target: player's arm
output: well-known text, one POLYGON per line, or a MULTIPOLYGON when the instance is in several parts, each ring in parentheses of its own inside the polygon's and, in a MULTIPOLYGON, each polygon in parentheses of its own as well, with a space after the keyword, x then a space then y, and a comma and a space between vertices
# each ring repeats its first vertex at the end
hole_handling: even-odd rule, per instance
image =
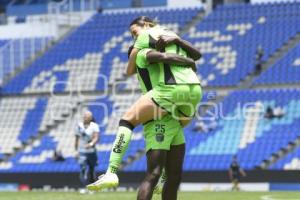
POLYGON ((146 32, 143 33, 141 33, 136 39, 134 43, 134 47, 131 52, 129 58, 127 66, 126 73, 129 77, 130 76, 136 73, 136 61, 137 55, 140 49, 148 48, 149 38, 149 34, 146 32))
POLYGON ((92 136, 92 140, 87 144, 87 148, 91 148, 95 146, 97 143, 99 139, 99 132, 94 132, 92 136))
POLYGON ((233 179, 233 173, 231 168, 229 168, 228 173, 230 181, 231 180, 233 179))
POLYGON ((179 46, 185 50, 189 56, 190 57, 195 60, 197 60, 201 58, 201 54, 198 49, 197 49, 189 42, 180 38, 180 37, 173 36, 169 36, 163 35, 159 37, 159 39, 156 44, 156 49, 160 51, 165 48, 168 44, 172 44, 173 43, 179 46))
POLYGON ((134 48, 133 49, 129 57, 127 66, 126 73, 129 77, 130 76, 136 73, 136 60, 137 54, 139 50, 140 49, 134 48))
POLYGON ((79 137, 77 134, 75 137, 75 151, 78 151, 79 137))
POLYGON ((185 67, 192 67, 194 71, 196 68, 196 66, 194 60, 190 58, 181 56, 176 54, 170 53, 164 53, 153 50, 152 50, 147 53, 146 58, 149 63, 160 63, 173 64, 185 67))
POLYGON ((247 176, 246 172, 242 169, 241 170, 241 167, 239 171, 242 176, 245 177, 247 176))

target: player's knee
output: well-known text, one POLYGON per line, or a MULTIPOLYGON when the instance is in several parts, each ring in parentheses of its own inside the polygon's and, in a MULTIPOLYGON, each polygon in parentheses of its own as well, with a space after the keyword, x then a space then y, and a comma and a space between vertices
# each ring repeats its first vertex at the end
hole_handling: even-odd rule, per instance
POLYGON ((137 113, 133 110, 128 110, 124 115, 123 113, 122 119, 127 120, 125 121, 130 121, 132 124, 135 120, 136 116, 135 114, 137 113))
POLYGON ((147 173, 147 178, 151 183, 156 184, 158 181, 161 175, 162 171, 161 169, 157 167, 158 168, 156 168, 150 172, 147 173))
POLYGON ((148 174, 148 179, 151 183, 156 184, 158 181, 160 177, 160 173, 153 172, 148 174))
POLYGON ((119 122, 119 126, 123 126, 129 128, 127 129, 133 130, 135 126, 135 125, 131 123, 131 122, 127 120, 122 118, 119 122))

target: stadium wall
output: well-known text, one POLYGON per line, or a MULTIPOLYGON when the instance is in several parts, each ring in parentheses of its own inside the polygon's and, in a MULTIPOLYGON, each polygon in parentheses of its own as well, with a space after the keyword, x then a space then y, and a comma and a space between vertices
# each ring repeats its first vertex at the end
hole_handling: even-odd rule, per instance
POLYGON ((2 26, 0 26, 0 38, 3 39, 18 39, 22 38, 43 37, 56 37, 58 34, 58 30, 56 24, 50 23, 40 22, 42 23, 31 23, 17 24, 13 24, 2 26))
MULTIPOLYGON (((79 173, 8 173, 4 174, 0 174, 0 183, 7 183, 28 184, 32 188, 41 188, 46 185, 50 186, 54 188, 61 188, 67 186, 73 188, 79 187, 79 173)), ((290 188, 295 190, 300 187, 295 184, 300 184, 299 176, 300 178, 300 170, 294 171, 295 170, 286 171, 264 170, 255 170, 251 171, 247 171, 247 177, 243 178, 241 182, 244 183, 272 183, 272 189, 283 188, 286 190, 290 188)), ((227 171, 200 171, 195 172, 184 172, 182 183, 208 183, 212 184, 217 183, 229 183, 228 175, 227 171)), ((121 172, 119 175, 121 186, 126 187, 137 187, 144 177, 144 172, 121 172)))

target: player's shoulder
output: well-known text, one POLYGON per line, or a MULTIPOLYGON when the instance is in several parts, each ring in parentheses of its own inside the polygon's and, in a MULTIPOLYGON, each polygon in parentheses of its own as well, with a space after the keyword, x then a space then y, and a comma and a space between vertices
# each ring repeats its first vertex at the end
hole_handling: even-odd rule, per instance
POLYGON ((146 56, 148 52, 152 51, 154 49, 149 48, 145 48, 140 50, 139 49, 138 56, 145 57, 146 56))
POLYGON ((90 125, 94 128, 97 128, 98 130, 99 127, 97 123, 93 122, 92 121, 90 125))

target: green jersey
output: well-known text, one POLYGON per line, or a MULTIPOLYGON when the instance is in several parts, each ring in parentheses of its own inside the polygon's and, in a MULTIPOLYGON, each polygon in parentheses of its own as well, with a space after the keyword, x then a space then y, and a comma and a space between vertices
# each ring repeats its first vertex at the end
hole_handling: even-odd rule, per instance
MULTIPOLYGON (((170 150, 172 145, 177 145, 184 144, 185 140, 182 127, 180 123, 169 114, 167 114, 160 119, 148 122, 144 124, 144 133, 146 148, 147 153, 150 149, 155 150, 157 149, 162 150, 170 150)), ((143 49, 138 52, 136 59, 137 70, 137 74, 141 90, 144 94, 150 91, 157 86, 159 82, 160 64, 150 64, 147 60, 147 53, 153 49, 143 49)))
MULTIPOLYGON (((195 72, 190 68, 183 67, 176 65, 172 64, 172 65, 160 63, 159 83, 167 85, 178 84, 201 84, 195 72)), ((164 35, 177 36, 176 34, 163 28, 159 26, 155 26, 155 27, 148 29, 144 31, 138 36, 136 41, 134 47, 138 49, 150 48, 155 49, 155 44, 160 35, 164 35)), ((174 44, 170 44, 165 48, 165 52, 170 53, 174 53, 182 56, 187 57, 187 53, 179 46, 174 44)))
POLYGON ((136 59, 137 70, 137 74, 140 86, 141 89, 143 94, 147 93, 149 91, 158 84, 159 80, 159 77, 160 69, 158 64, 150 64, 147 60, 147 53, 153 49, 143 49, 138 52, 136 59))

